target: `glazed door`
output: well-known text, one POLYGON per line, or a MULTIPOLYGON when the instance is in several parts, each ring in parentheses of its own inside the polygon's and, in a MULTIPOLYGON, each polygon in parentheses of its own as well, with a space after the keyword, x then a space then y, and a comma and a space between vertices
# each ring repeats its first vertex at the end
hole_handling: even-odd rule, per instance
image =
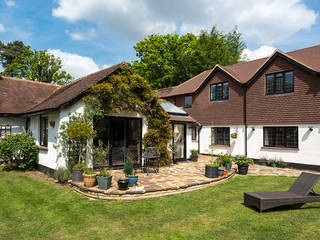
POLYGON ((125 147, 125 143, 126 129, 125 125, 126 123, 125 118, 110 117, 110 127, 111 125, 110 134, 111 154, 111 161, 113 166, 124 165, 125 147))
POLYGON ((173 124, 174 137, 173 142, 176 146, 176 148, 175 152, 173 156, 175 160, 185 160, 186 158, 186 128, 185 124, 173 124))

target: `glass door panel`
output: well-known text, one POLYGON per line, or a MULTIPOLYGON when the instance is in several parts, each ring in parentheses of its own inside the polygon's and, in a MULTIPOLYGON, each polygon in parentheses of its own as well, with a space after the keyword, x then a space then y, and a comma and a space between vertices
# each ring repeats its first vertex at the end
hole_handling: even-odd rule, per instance
POLYGON ((174 124, 174 142, 176 146, 176 150, 174 155, 174 159, 185 159, 185 125, 183 124, 174 124))
MULTIPOLYGON (((109 118, 105 117, 101 119, 99 119, 94 121, 94 128, 97 134, 97 135, 94 139, 94 145, 97 146, 99 140, 102 141, 105 146, 107 146, 109 143, 109 118)), ((97 167, 108 166, 110 165, 109 156, 107 156, 105 163, 94 163, 94 166, 97 167)))
POLYGON ((140 163, 140 152, 141 128, 141 119, 127 119, 127 138, 126 136, 127 144, 127 148, 130 156, 134 163, 140 163))
POLYGON ((110 136, 111 152, 112 156, 111 157, 113 166, 118 165, 124 165, 124 158, 125 138, 126 131, 125 124, 125 118, 121 118, 111 117, 110 120, 110 126, 112 130, 110 132, 110 136))

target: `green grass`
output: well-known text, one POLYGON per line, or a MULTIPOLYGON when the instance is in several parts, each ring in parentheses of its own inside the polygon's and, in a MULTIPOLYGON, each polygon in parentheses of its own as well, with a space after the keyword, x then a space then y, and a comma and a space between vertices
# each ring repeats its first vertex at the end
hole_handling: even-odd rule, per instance
MULTIPOLYGON (((236 177, 224 183, 204 189, 182 194, 147 200, 125 202, 117 201, 90 200, 73 192, 67 188, 57 188, 50 184, 17 172, 0 172, 0 239, 305 239, 320 239, 320 203, 305 204, 301 209, 293 208, 284 208, 266 212, 262 214, 243 205, 243 192, 250 191, 285 190, 293 183, 294 178, 280 177, 265 177, 243 176, 236 177)), ((320 185, 317 185, 316 190, 320 191, 320 185)))

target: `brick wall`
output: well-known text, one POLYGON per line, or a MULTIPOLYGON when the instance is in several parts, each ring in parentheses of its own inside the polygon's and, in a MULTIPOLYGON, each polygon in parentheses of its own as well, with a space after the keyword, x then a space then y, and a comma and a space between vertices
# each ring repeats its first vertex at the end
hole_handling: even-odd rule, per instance
POLYGON ((320 123, 320 76, 312 76, 311 74, 280 57, 278 57, 261 73, 255 81, 248 86, 247 93, 247 123, 252 125, 255 124, 287 124, 310 123, 320 123), (294 74, 294 92, 292 93, 267 96, 265 94, 266 74, 279 72, 293 70, 294 74))

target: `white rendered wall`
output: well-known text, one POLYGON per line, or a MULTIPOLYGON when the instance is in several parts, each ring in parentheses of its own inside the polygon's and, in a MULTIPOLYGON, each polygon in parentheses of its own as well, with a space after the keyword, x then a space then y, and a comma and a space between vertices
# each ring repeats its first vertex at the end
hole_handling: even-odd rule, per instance
MULTIPOLYGON (((298 146, 299 150, 293 150, 287 149, 283 150, 269 149, 261 149, 263 146, 263 126, 254 126, 250 125, 247 132, 248 138, 248 156, 252 158, 259 159, 260 157, 275 158, 280 159, 286 162, 314 165, 320 165, 320 124, 309 124, 305 125, 290 125, 298 127, 298 146), (313 131, 308 130, 312 126, 313 131), (253 132, 252 128, 256 129, 253 132)), ((289 124, 284 126, 290 126, 289 124)))
POLYGON ((244 126, 238 125, 240 126, 203 126, 200 132, 200 153, 207 154, 211 153, 210 147, 211 143, 211 128, 214 127, 230 127, 230 135, 233 133, 237 133, 237 138, 235 139, 230 138, 230 146, 222 146, 220 145, 214 146, 214 149, 213 154, 227 153, 233 155, 233 156, 239 154, 243 155, 245 152, 245 137, 244 130, 245 130, 244 126))
MULTIPOLYGON (((192 133, 191 126, 193 125, 189 124, 186 124, 186 151, 187 159, 190 159, 191 155, 190 150, 194 149, 197 150, 198 150, 198 144, 199 136, 197 136, 197 140, 192 140, 192 133)), ((197 129, 197 134, 198 132, 198 127, 197 129)))
POLYGON ((26 122, 26 118, 24 117, 0 117, 0 124, 7 125, 13 126, 12 127, 12 134, 24 131, 25 130, 26 122))

